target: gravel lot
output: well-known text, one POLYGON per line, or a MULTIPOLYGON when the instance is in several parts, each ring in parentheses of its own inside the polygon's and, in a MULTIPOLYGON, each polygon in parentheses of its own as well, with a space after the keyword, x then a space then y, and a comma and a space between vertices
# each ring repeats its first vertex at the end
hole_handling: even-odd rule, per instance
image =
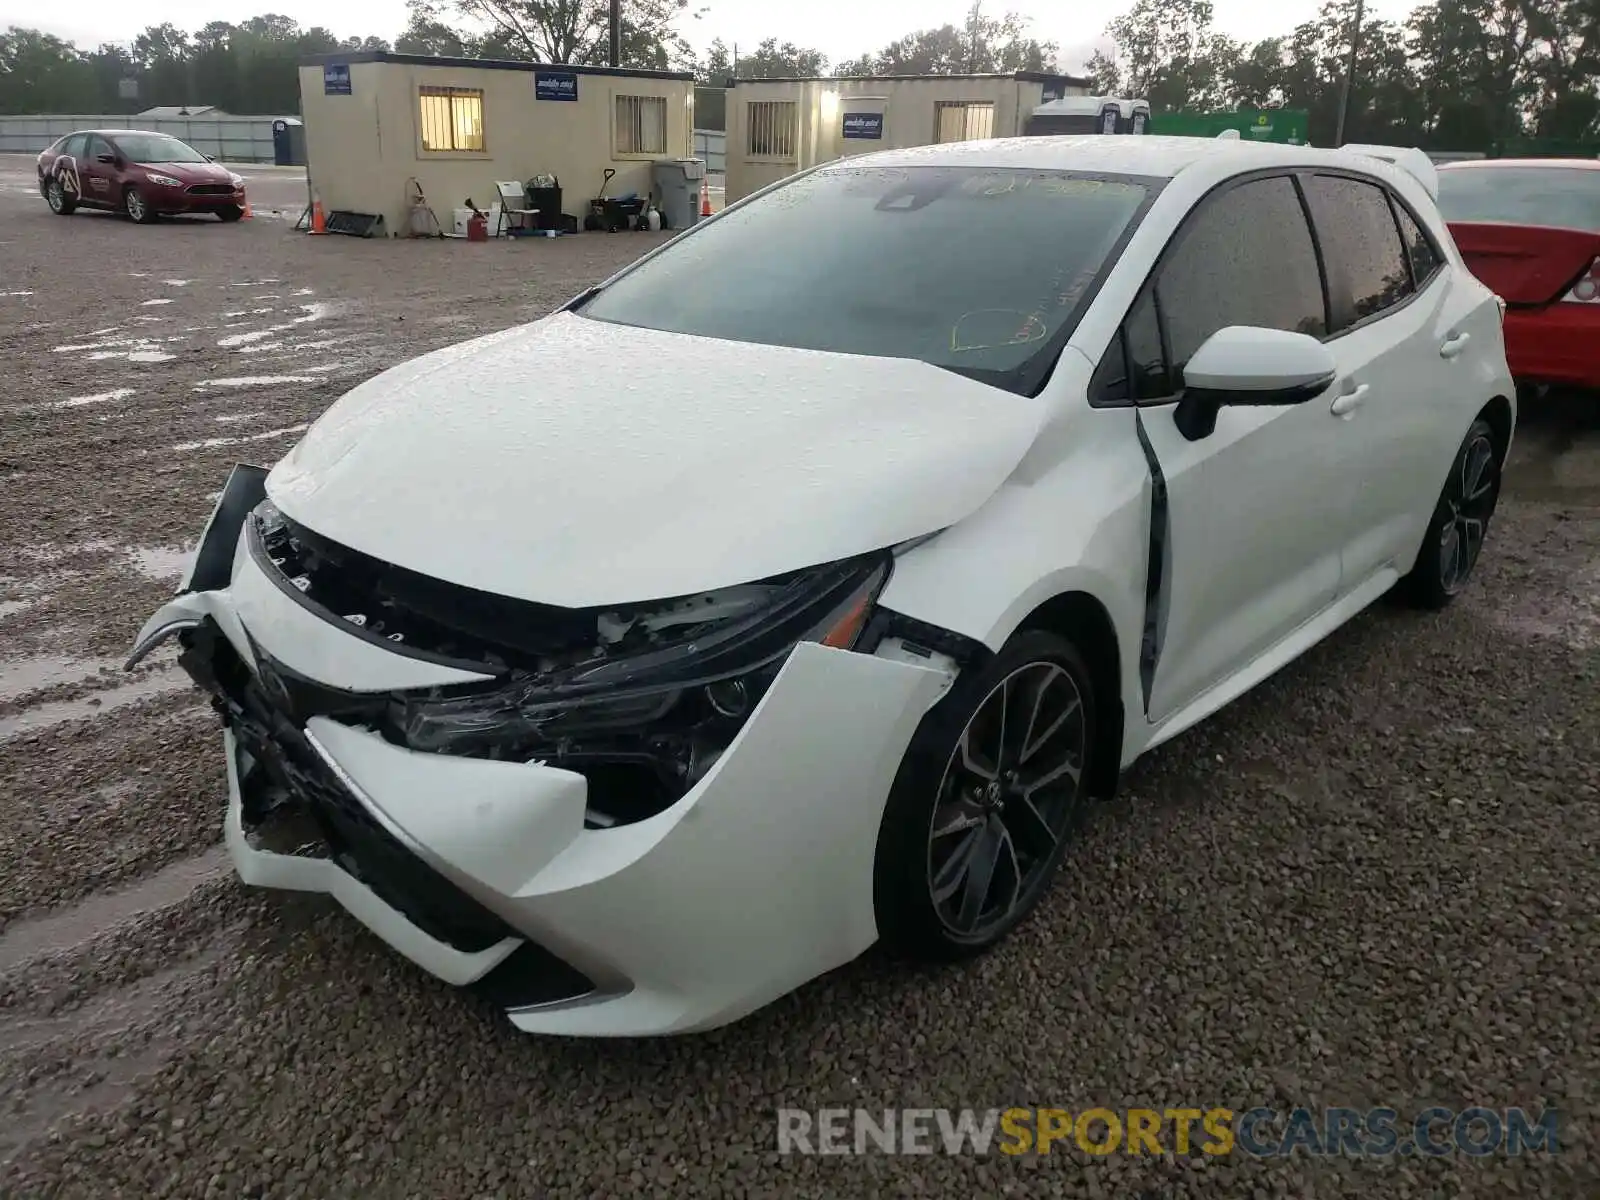
POLYGON ((657 240, 642 234, 491 246, 305 238, 280 219, 135 227, 115 217, 53 218, 31 189, 30 163, 0 162, 0 706, 0 1196, 330 1197, 1048 1195, 1157 1197, 1600 1196, 1600 654, 1600 424, 1594 399, 1553 402, 1526 414, 1506 499, 1471 593, 1439 618, 1381 606, 1259 690, 1135 769, 1123 800, 1099 813, 1040 914, 1003 950, 970 968, 909 975, 870 956, 732 1028, 698 1038, 656 1043, 570 1043, 519 1036, 496 1013, 420 974, 325 901, 250 893, 220 868, 223 768, 211 720, 164 654, 131 682, 115 670, 140 622, 166 597, 234 459, 272 462, 336 395, 387 364, 541 314, 657 240), (1559 1156, 1361 1162, 1084 1156, 779 1157, 773 1108, 1056 1105, 1163 1106, 1556 1106, 1564 1113, 1559 1156))

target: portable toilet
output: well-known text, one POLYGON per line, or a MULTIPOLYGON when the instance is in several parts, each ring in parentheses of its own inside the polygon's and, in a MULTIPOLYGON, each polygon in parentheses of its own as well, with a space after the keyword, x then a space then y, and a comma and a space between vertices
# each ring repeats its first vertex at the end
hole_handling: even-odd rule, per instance
POLYGON ((1036 107, 1025 122, 1024 136, 1042 136, 1084 134, 1117 134, 1142 135, 1149 132, 1150 106, 1146 100, 1114 97, 1068 96, 1046 102, 1036 107))
POLYGON ((297 118, 279 118, 273 121, 274 164, 281 166, 302 166, 307 165, 303 122, 297 118))

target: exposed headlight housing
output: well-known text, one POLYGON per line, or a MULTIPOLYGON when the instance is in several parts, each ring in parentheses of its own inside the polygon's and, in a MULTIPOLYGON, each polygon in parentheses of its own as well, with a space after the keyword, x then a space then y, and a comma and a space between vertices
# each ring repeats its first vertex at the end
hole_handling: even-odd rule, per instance
POLYGON ((145 178, 150 182, 160 186, 169 187, 183 187, 182 181, 167 175, 151 172, 147 172, 145 178))
POLYGON ((229 177, 231 183, 237 189, 244 187, 245 180, 242 176, 230 172, 229 177))

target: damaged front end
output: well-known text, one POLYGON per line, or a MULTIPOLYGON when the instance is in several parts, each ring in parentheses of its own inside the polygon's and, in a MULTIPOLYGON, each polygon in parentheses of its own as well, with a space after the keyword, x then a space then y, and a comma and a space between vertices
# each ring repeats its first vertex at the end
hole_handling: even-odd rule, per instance
MULTIPOLYGON (((286 517, 264 496, 241 517, 231 514, 257 569, 298 605, 357 638, 381 644, 389 651, 481 677, 479 682, 379 692, 345 692, 287 670, 253 647, 288 729, 316 714, 372 730, 394 745, 418 752, 542 765, 577 772, 588 784, 587 826, 601 828, 632 823, 661 812, 693 788, 731 744, 798 643, 808 640, 839 649, 858 648, 892 564, 886 550, 701 595, 627 606, 569 610, 500 596, 434 579, 333 543, 286 517)), ((184 668, 214 696, 225 694, 211 660, 225 641, 182 631, 184 668)), ((192 582, 217 588, 214 548, 192 582)), ((229 532, 215 518, 207 539, 229 532)), ((249 489, 231 487, 233 509, 249 489)))

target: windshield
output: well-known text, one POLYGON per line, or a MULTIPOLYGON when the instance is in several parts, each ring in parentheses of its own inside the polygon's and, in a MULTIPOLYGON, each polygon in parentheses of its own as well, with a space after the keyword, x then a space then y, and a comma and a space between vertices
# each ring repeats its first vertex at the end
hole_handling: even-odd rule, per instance
POLYGON ((117 135, 116 143, 122 154, 132 162, 146 164, 157 163, 202 163, 208 161, 204 156, 175 138, 153 134, 117 135))
POLYGON ((1600 169, 1582 167, 1476 166, 1439 170, 1439 207, 1448 222, 1485 222, 1565 228, 1600 232, 1600 169))
POLYGON ((756 344, 921 360, 1020 393, 1040 387, 1093 286, 1108 268, 1159 182, 1075 173, 950 166, 895 167, 831 167, 803 176, 710 222, 602 290, 577 311, 598 320, 756 344))

